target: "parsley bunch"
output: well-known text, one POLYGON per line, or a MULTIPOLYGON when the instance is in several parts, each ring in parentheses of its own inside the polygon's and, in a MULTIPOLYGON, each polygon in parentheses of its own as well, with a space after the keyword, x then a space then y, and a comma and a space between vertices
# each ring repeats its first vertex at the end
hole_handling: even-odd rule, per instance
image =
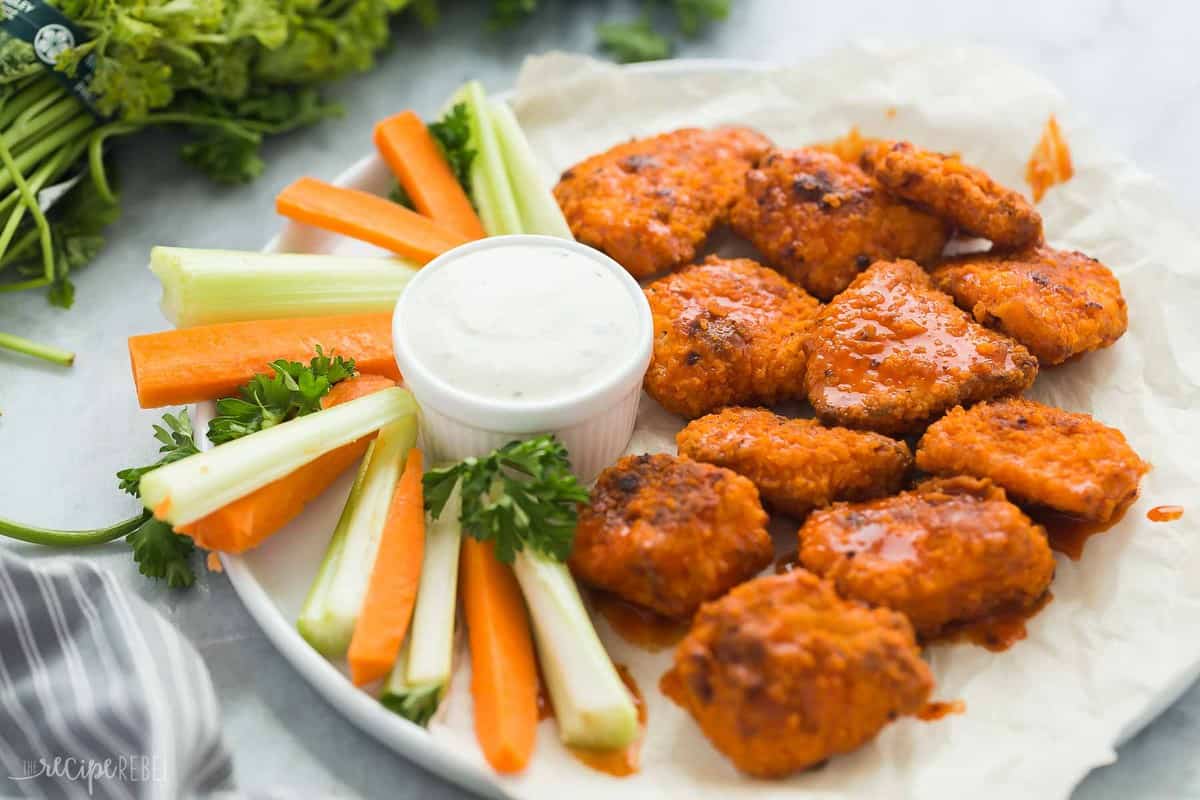
POLYGON ((510 564, 518 551, 529 548, 562 563, 570 555, 578 516, 577 505, 588 500, 588 493, 571 472, 567 451, 554 436, 544 435, 523 441, 513 441, 482 459, 468 458, 452 466, 431 470, 423 478, 426 508, 435 519, 439 517, 456 483, 461 482, 462 510, 460 519, 464 532, 477 539, 494 541, 497 559, 510 564))

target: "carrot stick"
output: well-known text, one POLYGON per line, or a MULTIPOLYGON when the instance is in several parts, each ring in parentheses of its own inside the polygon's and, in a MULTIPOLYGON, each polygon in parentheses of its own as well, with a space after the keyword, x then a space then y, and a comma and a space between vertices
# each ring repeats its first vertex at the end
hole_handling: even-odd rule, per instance
POLYGON ((438 145, 419 116, 411 111, 406 111, 379 122, 374 128, 374 140, 377 148, 419 211, 444 227, 470 240, 483 238, 486 234, 470 200, 447 163, 438 145))
POLYGON ((461 562, 463 602, 469 637, 472 668, 472 690, 476 736, 487 760, 497 771, 507 773, 518 772, 525 767, 534 749, 538 719, 537 701, 539 682, 530 627, 520 589, 511 569, 495 559, 493 543, 463 537, 461 562))
POLYGON ((462 235, 446 229, 429 219, 385 198, 365 192, 332 185, 316 179, 306 177, 297 180, 283 190, 275 199, 278 213, 296 221, 365 241, 424 264, 447 250, 467 241, 462 235))
POLYGON ((352 680, 358 687, 385 677, 394 665, 413 613, 423 561, 425 533, 422 476, 422 452, 414 447, 408 454, 404 470, 393 494, 367 591, 347 654, 352 680))
POLYGON ((141 408, 192 403, 231 395, 255 375, 267 371, 269 362, 281 358, 307 362, 318 344, 327 352, 354 359, 359 371, 383 375, 398 380, 400 376, 392 353, 391 314, 381 313, 214 324, 130 337, 128 342, 133 376, 141 408))
MULTIPOLYGON (((192 538, 197 546, 210 550, 231 553, 240 553, 258 546, 268 537, 282 528, 302 512, 306 504, 322 493, 346 470, 361 459, 372 437, 367 436, 323 455, 298 470, 255 491, 188 525, 176 529, 192 538)), ((331 389, 322 402, 323 408, 329 408, 394 385, 394 380, 383 376, 362 374, 356 378, 340 382, 331 389)))

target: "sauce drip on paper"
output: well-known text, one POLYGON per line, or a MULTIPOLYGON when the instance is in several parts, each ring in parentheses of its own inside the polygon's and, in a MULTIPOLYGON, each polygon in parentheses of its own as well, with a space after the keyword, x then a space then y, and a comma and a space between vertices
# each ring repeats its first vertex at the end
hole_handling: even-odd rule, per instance
POLYGON ((952 625, 934 638, 935 641, 964 641, 979 645, 993 652, 1004 651, 1027 636, 1026 623, 1052 600, 1052 595, 1048 590, 1041 598, 1029 607, 1003 610, 995 612, 975 621, 952 625))
POLYGON ((1150 509, 1147 513, 1147 518, 1152 521, 1157 522, 1167 522, 1177 520, 1183 516, 1184 510, 1183 506, 1173 505, 1162 505, 1150 509))
POLYGON ((1137 497, 1135 496, 1117 508, 1111 519, 1104 522, 1093 521, 1045 508, 1031 508, 1026 510, 1030 517, 1036 522, 1044 526, 1047 532, 1049 543, 1053 549, 1066 555, 1073 560, 1079 560, 1089 539, 1110 529, 1120 522, 1137 497))

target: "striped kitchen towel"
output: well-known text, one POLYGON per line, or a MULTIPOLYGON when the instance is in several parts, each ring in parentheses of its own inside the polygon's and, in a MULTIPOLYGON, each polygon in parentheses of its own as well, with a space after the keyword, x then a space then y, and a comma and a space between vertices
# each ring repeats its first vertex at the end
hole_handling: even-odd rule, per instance
POLYGON ((30 562, 0 548, 0 797, 181 798, 208 795, 231 786, 231 761, 221 739, 217 704, 211 681, 199 654, 183 636, 143 601, 122 588, 111 574, 78 559, 30 562))

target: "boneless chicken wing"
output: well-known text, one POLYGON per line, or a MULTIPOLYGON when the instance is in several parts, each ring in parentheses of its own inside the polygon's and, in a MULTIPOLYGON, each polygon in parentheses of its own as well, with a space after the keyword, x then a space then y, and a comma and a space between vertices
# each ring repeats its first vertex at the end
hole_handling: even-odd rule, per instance
POLYGON ((576 238, 610 255, 636 277, 644 278, 691 262, 715 225, 725 220, 732 202, 744 191, 744 174, 770 147, 769 139, 747 128, 696 129, 690 128, 625 143, 589 158, 565 171, 554 193, 576 238))
POLYGON ((766 410, 734 407, 694 420, 676 436, 680 455, 731 469, 753 481, 766 503, 775 509, 800 517, 835 500, 866 500, 897 491, 913 460, 907 444, 876 433, 824 426, 812 419, 790 419, 766 410))
POLYGON ((711 257, 706 261, 655 281, 644 289, 655 321, 653 354, 645 379, 646 391, 669 411, 692 418, 725 406, 737 404, 772 404, 804 395, 804 340, 820 303, 776 272, 747 259, 727 260, 711 257))
POLYGON ((1076 355, 1111 345, 1125 332, 1128 323, 1126 306, 1117 277, 1102 263, 1081 253, 1058 250, 1042 245, 1011 253, 969 255, 950 260, 933 273, 936 286, 953 296, 959 305, 973 314, 976 320, 1007 334, 1027 347, 1043 366, 1059 364, 1076 355))
POLYGON ((676 651, 673 665, 660 682, 662 692, 692 715, 708 739, 742 771, 758 777, 782 777, 863 745, 895 718, 921 710, 934 685, 929 669, 920 657, 911 625, 901 614, 885 609, 874 609, 840 598, 832 585, 799 568, 787 574, 758 578, 742 585, 718 601, 703 606, 676 651))
POLYGON ((834 154, 811 149, 770 152, 759 167, 746 173, 746 190, 731 211, 731 227, 763 253, 768 263, 822 299, 828 299, 845 288, 855 276, 876 260, 900 258, 929 262, 940 256, 950 230, 938 219, 888 194, 875 180, 856 165, 844 162, 834 154))
POLYGON ((861 164, 891 193, 917 204, 951 223, 963 232, 989 239, 998 247, 1015 248, 1038 242, 1042 236, 1042 221, 1039 213, 1021 194, 997 183, 986 172, 963 162, 959 156, 939 153, 919 148, 908 142, 887 142, 866 148, 861 164))
POLYGON ((1037 373, 1037 361, 1025 348, 1008 337, 984 328, 955 306, 951 297, 935 289, 927 273, 912 261, 878 262, 855 280, 848 289, 823 308, 805 345, 808 356, 806 384, 810 401, 823 421, 892 434, 912 430, 954 406, 1021 392, 1031 385, 1037 373))
POLYGON ((985 480, 961 477, 926 481, 913 491, 864 503, 841 503, 813 513, 799 531, 801 564, 834 583, 841 595, 905 613, 920 637, 933 637, 951 623, 969 622, 999 611, 1018 610, 1031 607, 1043 596, 1055 572, 1055 562, 1044 530, 1006 499, 1004 491, 985 480))
POLYGON ((1018 502, 1044 507, 1102 523, 1112 518, 1117 509, 1136 496, 1140 479, 1151 467, 1135 453, 1119 430, 1105 425, 1086 414, 1067 411, 1022 398, 1013 398, 964 409, 956 408, 928 429, 918 445, 917 464, 924 471, 939 474, 962 474, 991 479, 1018 502))
POLYGON ((767 517, 751 481, 722 468, 664 454, 625 457, 599 475, 589 503, 581 508, 570 566, 578 579, 667 617, 688 618, 702 602, 713 599, 767 567, 773 557, 773 547, 766 528, 767 517))

